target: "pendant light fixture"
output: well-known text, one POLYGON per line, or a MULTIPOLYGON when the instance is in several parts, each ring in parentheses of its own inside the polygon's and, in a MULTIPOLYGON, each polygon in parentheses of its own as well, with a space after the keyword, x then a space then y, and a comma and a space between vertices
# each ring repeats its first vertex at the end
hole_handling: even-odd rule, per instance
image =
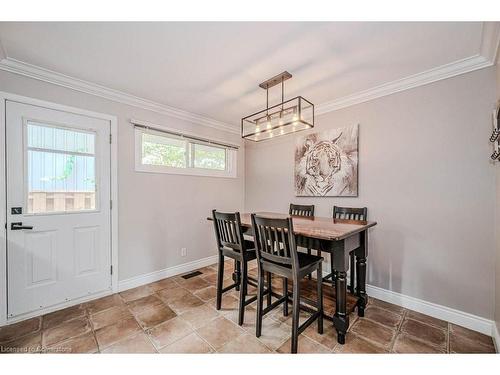
POLYGON ((284 101, 284 81, 293 77, 290 73, 286 71, 259 84, 259 87, 266 90, 266 109, 265 109, 241 119, 241 126, 242 138, 254 141, 260 141, 270 139, 274 137, 312 128, 314 127, 314 106, 312 103, 300 96, 284 101), (273 106, 269 107, 269 88, 277 85, 281 83, 281 103, 273 106))

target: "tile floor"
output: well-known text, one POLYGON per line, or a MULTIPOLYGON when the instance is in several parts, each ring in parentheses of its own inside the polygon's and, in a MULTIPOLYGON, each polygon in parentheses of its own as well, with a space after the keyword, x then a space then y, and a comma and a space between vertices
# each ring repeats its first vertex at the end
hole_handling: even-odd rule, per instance
MULTIPOLYGON (((177 276, 15 324, 0 328, 0 352, 67 353, 288 353, 290 349, 291 317, 283 317, 281 308, 276 309, 265 316, 261 338, 255 338, 255 303, 247 308, 243 327, 237 326, 237 294, 234 290, 224 295, 221 311, 215 310, 215 293, 216 265, 200 269, 201 275, 188 279, 177 276)), ((323 335, 317 334, 315 324, 309 327, 299 338, 299 353, 494 353, 492 338, 473 331, 375 299, 370 298, 364 319, 358 318, 355 312, 350 315, 351 323, 345 346, 337 344, 337 335, 330 322, 325 320, 325 331, 323 335)), ((225 267, 225 285, 229 285, 233 264, 228 262, 225 267)), ((300 315, 305 319, 309 316, 304 312, 300 315)), ((254 288, 250 288, 249 293, 255 292, 254 288)))

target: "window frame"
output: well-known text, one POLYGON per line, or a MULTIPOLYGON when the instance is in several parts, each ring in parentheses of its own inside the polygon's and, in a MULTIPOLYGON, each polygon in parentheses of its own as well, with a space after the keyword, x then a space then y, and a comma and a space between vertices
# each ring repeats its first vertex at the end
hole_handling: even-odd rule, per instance
POLYGON ((22 131, 23 143, 23 213, 26 216, 68 215, 91 213, 97 213, 101 211, 100 190, 100 151, 98 145, 100 140, 97 132, 93 129, 89 129, 83 128, 69 124, 63 124, 35 119, 36 118, 23 117, 23 127, 22 131), (85 133, 94 135, 94 154, 63 151, 48 149, 43 149, 48 152, 70 155, 75 154, 94 157, 95 185, 95 208, 87 210, 58 211, 36 212, 28 212, 29 179, 28 176, 28 150, 33 148, 28 146, 28 126, 30 122, 36 123, 46 127, 67 130, 75 132, 85 133))
POLYGON ((156 130, 134 127, 135 154, 135 172, 156 173, 197 176, 207 177, 232 178, 237 178, 237 150, 227 147, 216 145, 206 142, 191 140, 189 136, 183 137, 156 130), (142 134, 150 134, 173 139, 182 139, 187 142, 186 149, 186 163, 187 167, 173 167, 158 165, 142 164, 142 134), (202 168, 190 167, 191 161, 194 166, 194 144, 198 144, 203 145, 220 148, 225 150, 226 160, 226 170, 221 170, 202 168))

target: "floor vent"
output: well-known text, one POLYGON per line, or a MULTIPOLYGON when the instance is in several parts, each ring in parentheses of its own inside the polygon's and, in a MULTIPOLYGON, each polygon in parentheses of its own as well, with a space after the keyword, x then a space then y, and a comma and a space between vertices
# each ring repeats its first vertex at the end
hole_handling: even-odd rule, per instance
POLYGON ((195 271, 184 275, 182 275, 182 278, 186 279, 190 279, 191 278, 202 274, 203 273, 199 271, 195 271))

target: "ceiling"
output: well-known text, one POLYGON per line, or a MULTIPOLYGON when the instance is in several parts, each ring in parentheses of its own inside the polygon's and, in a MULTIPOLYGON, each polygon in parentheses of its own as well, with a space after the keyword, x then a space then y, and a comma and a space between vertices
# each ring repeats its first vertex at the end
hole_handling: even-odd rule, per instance
MULTIPOLYGON (((241 118, 265 107, 265 91, 257 86, 260 82, 286 69, 294 76, 285 85, 286 97, 301 95, 316 104, 339 100, 373 88, 409 77, 480 54, 483 32, 483 22, 452 23, 448 22, 420 23, 335 22, 325 23, 283 22, 255 23, 9 23, 0 23, 0 41, 9 60, 27 63, 81 80, 96 84, 157 103, 185 111, 237 127, 241 118)), ((277 101, 280 94, 278 88, 270 91, 270 102, 277 101)))

